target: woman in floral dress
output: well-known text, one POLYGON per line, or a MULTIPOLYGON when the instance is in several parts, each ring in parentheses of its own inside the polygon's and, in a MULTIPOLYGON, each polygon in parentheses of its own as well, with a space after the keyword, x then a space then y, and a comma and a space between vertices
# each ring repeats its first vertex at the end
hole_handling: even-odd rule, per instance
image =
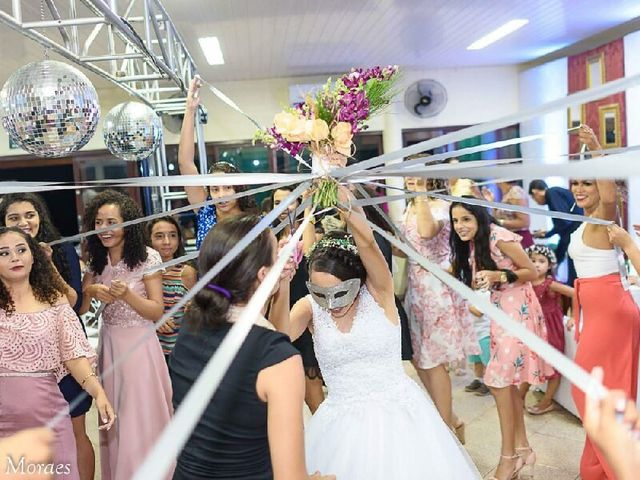
MULTIPOLYGON (((405 299, 405 308, 408 313, 413 351, 413 364, 445 423, 454 430, 462 443, 464 443, 464 423, 454 415, 452 404, 451 381, 445 366, 450 362, 463 359, 468 355, 480 353, 479 347, 466 303, 449 288, 417 263, 409 259, 408 270, 408 284, 405 299)), ((448 217, 448 203, 440 200, 429 200, 427 196, 418 196, 407 208, 404 224, 404 234, 418 252, 445 270, 449 269, 450 249, 449 245, 450 225, 448 217)), ((412 191, 425 191, 446 189, 445 183, 440 180, 426 180, 408 176, 406 180, 407 188, 412 191)))
MULTIPOLYGON (((450 220, 454 231, 451 235, 452 269, 454 276, 471 287, 482 290, 491 290, 491 301, 514 320, 520 323, 546 341, 546 329, 541 307, 530 282, 538 276, 534 266, 520 244, 521 236, 494 224, 491 217, 483 207, 455 202, 450 207, 450 220)), ((523 402, 518 392, 518 385, 524 381, 533 385, 544 383, 554 370, 518 339, 507 333, 492 320, 491 325, 491 356, 483 379, 495 398, 500 422, 502 441, 501 458, 495 473, 495 480, 515 479, 523 468, 533 468, 536 457, 528 442, 524 423, 523 402)))

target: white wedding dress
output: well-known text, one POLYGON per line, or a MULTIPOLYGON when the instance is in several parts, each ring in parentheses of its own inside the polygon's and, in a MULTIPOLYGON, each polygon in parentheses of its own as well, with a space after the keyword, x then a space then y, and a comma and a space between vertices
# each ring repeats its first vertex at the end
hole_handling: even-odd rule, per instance
POLYGON ((402 364, 400 326, 393 325, 364 286, 360 292, 352 329, 348 334, 338 330, 328 311, 323 309, 308 295, 313 310, 314 348, 329 395, 306 425, 305 439, 307 468, 309 472, 319 471, 323 474, 335 474, 339 480, 464 480, 481 478, 476 468, 453 434, 441 419, 433 403, 425 393, 405 372, 402 364))

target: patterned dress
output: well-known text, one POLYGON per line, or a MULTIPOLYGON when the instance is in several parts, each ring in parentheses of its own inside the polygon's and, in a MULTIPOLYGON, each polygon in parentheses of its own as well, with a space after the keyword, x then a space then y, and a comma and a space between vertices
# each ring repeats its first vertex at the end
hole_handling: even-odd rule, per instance
MULTIPOLYGON (((554 370, 517 338, 509 335, 493 321, 491 321, 491 356, 485 372, 484 381, 487 386, 502 388, 526 382, 533 385, 541 384, 554 374, 554 370)), ((542 309, 530 282, 504 285, 491 291, 491 301, 514 320, 525 325, 528 329, 546 341, 547 333, 542 309)), ((497 241, 512 242, 520 242, 520 236, 506 229, 492 224, 490 236, 490 254, 499 269, 517 270, 517 268, 511 259, 497 247, 497 241)), ((474 256, 474 248, 471 244, 470 260, 474 276, 476 271, 474 256)))
MULTIPOLYGON (((81 328, 75 313, 68 304, 60 304, 38 312, 6 314, 5 310, 0 310, 0 439, 14 434, 21 430, 44 426, 61 411, 68 411, 69 406, 59 389, 57 382, 68 374, 63 362, 85 356, 92 363, 95 359, 95 354, 81 328)), ((55 465, 62 465, 62 471, 55 478, 60 479, 75 480, 79 479, 75 440, 70 417, 66 416, 53 427, 55 437, 53 447, 54 454, 53 461, 55 465)), ((5 466, 4 458, 1 471, 4 472, 5 466)))
MULTIPOLYGON (((214 205, 207 205, 200 208, 197 213, 196 247, 199 251, 206 236, 210 230, 217 222, 216 210, 214 205)), ((211 197, 207 196, 207 201, 211 200, 211 197)))
MULTIPOLYGON (((405 300, 405 308, 409 319, 414 361, 420 368, 427 369, 449 362, 465 358, 466 356, 480 353, 471 316, 465 301, 429 272, 409 258, 408 263, 408 282, 405 300)), ((433 239, 422 239, 418 233, 416 215, 408 211, 403 226, 406 237, 419 253, 445 270, 449 268, 449 247, 450 225, 447 207, 444 203, 442 207, 432 209, 432 214, 435 220, 444 222, 444 226, 433 239)))
MULTIPOLYGON (((164 310, 165 313, 171 309, 175 304, 179 302, 188 290, 183 282, 182 276, 185 265, 181 264, 168 268, 163 274, 163 288, 164 310)), ((184 314, 184 306, 173 315, 172 319, 176 327, 171 333, 161 333, 157 331, 158 338, 164 355, 169 356, 174 348, 178 335, 184 314)))

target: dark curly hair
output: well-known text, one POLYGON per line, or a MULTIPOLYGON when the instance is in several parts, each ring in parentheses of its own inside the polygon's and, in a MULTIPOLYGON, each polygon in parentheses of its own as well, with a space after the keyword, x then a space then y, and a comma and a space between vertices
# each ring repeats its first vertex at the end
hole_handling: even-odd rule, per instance
MULTIPOLYGON (((16 227, 0 227, 0 238, 9 233, 14 233, 22 237, 25 241, 32 254, 33 262, 29 276, 29 282, 34 295, 37 300, 41 302, 47 303, 52 306, 56 304, 59 299, 66 294, 66 287, 55 272, 51 263, 47 257, 44 251, 40 246, 31 236, 26 234, 16 227)), ((0 281, 0 309, 5 311, 9 316, 15 312, 15 304, 8 290, 3 281, 0 281)))
MULTIPOLYGON (((460 280, 468 286, 472 287, 472 272, 470 260, 470 241, 462 241, 453 228, 453 219, 452 212, 455 207, 462 207, 475 217, 478 225, 478 229, 473 240, 474 246, 474 259, 477 270, 498 270, 497 266, 490 253, 490 228, 492 223, 497 223, 484 207, 458 202, 453 202, 450 207, 450 221, 452 226, 450 236, 451 261, 453 276, 460 280)), ((463 198, 475 198, 468 196, 463 196, 463 198)))
MULTIPOLYGON (((259 268, 273 265, 274 243, 269 229, 265 229, 210 282, 230 293, 231 300, 218 291, 205 287, 196 294, 185 314, 185 320, 195 331, 203 327, 216 328, 226 324, 228 311, 232 304, 246 304, 254 293, 259 268)), ((228 252, 259 223, 260 217, 253 215, 242 215, 226 219, 216 224, 207 235, 200 249, 198 260, 198 274, 201 278, 218 263, 223 257, 228 252)))
MULTIPOLYGON (((84 220, 85 232, 95 229, 95 222, 98 211, 102 206, 110 204, 118 206, 124 222, 140 218, 142 213, 138 205, 128 196, 114 190, 105 190, 94 197, 87 206, 84 220)), ((124 227, 124 233, 123 260, 129 269, 133 269, 147 259, 147 253, 143 223, 124 227)), ((89 256, 89 265, 92 271, 100 275, 107 264, 108 249, 104 247, 97 235, 92 235, 87 238, 87 248, 89 256)))
MULTIPOLYGON (((39 228, 35 238, 36 243, 44 242, 48 243, 61 238, 60 233, 54 225, 52 221, 50 213, 44 200, 41 196, 33 193, 11 193, 4 196, 0 202, 0 226, 6 226, 6 218, 9 207, 13 204, 23 202, 29 203, 33 206, 39 217, 39 228)), ((57 244, 52 247, 52 259, 55 266, 62 277, 67 283, 71 283, 71 272, 62 244, 57 244)))
MULTIPOLYGON (((249 195, 237 199, 238 206, 242 212, 250 214, 258 214, 258 206, 253 196, 249 195)), ((216 173, 223 173, 228 174, 243 173, 236 166, 227 162, 221 161, 213 164, 208 171, 209 174, 216 173)), ((248 186, 244 185, 235 185, 233 186, 235 193, 240 193, 248 190, 248 186)))
MULTIPOLYGON (((351 279, 359 278, 363 286, 367 279, 367 273, 364 265, 359 255, 350 251, 336 247, 324 246, 320 243, 317 247, 312 250, 307 262, 309 275, 314 271, 331 274, 343 281, 351 279)), ((351 235, 339 230, 334 230, 325 234, 322 240, 331 239, 346 240, 353 243, 351 235)))
POLYGON ((152 220, 147 223, 147 245, 151 247, 151 236, 153 228, 157 223, 161 222, 165 222, 173 225, 176 229, 178 237, 178 246, 176 251, 173 256, 174 259, 185 255, 186 253, 184 245, 182 228, 176 219, 172 216, 166 216, 158 218, 152 220))

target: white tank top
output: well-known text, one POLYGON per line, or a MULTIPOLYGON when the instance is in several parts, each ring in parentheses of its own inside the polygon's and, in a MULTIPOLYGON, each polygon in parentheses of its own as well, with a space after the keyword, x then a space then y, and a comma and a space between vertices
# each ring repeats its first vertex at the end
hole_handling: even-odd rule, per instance
POLYGON ((587 223, 582 223, 579 228, 572 233, 568 251, 569 255, 573 259, 576 271, 579 278, 590 278, 603 276, 619 272, 618 255, 616 249, 600 249, 591 247, 585 244, 583 240, 583 234, 587 223))

